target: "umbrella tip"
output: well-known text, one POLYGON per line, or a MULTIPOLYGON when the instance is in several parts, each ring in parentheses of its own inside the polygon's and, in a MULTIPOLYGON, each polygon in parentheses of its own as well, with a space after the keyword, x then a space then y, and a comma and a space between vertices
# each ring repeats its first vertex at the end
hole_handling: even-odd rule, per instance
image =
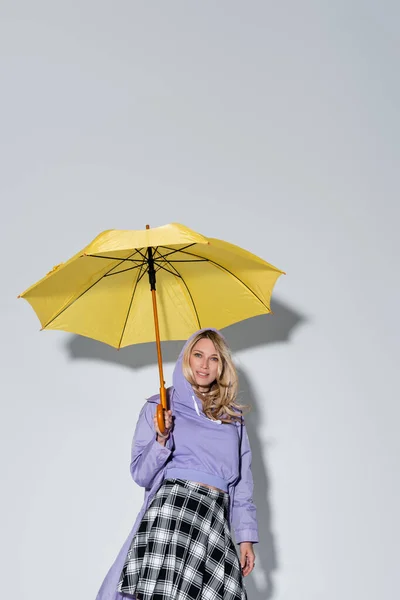
POLYGON ((146 224, 146 230, 150 229, 150 225, 148 224, 146 224))
POLYGON ((21 298, 21 297, 20 293, 17 297, 17 299, 21 298))

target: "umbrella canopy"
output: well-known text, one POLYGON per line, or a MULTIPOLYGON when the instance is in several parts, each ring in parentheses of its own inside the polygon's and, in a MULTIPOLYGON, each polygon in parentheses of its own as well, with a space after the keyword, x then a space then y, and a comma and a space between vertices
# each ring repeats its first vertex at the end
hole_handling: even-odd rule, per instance
POLYGON ((270 297, 276 280, 283 272, 249 252, 223 241, 205 237, 180 224, 171 224, 157 228, 135 231, 108 230, 96 237, 91 243, 65 263, 59 264, 43 278, 20 295, 30 303, 40 320, 43 329, 64 330, 99 340, 117 348, 155 340, 157 347, 160 387, 160 403, 157 407, 157 420, 160 431, 164 433, 164 411, 168 406, 162 365, 161 340, 187 339, 195 330, 210 326, 222 328, 247 318, 270 312, 270 297), (152 298, 149 302, 149 282, 152 298))
POLYGON ((156 337, 152 304, 149 298, 149 271, 157 282, 157 298, 160 340, 185 340, 197 329, 209 326, 222 328, 247 318, 270 312, 270 298, 275 283, 282 271, 249 252, 227 242, 203 236, 182 225, 175 223, 156 228, 136 231, 108 230, 100 234, 87 246, 66 262, 56 266, 43 278, 20 295, 29 302, 39 318, 43 329, 64 330, 92 338, 118 348, 139 343, 154 341, 156 337))

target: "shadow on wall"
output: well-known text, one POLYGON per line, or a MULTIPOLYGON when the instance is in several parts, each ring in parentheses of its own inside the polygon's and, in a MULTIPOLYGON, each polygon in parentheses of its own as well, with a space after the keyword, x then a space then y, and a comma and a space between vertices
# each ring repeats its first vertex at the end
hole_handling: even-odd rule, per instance
MULTIPOLYGON (((295 327, 305 321, 304 317, 300 315, 281 303, 274 301, 270 305, 274 314, 254 317, 223 329, 223 333, 226 337, 233 353, 258 346, 289 341, 288 340, 295 327)), ((125 347, 118 351, 114 348, 100 342, 78 335, 74 335, 68 338, 66 346, 69 357, 74 360, 78 359, 99 360, 131 368, 141 368, 158 363, 155 342, 141 344, 125 347)), ((182 341, 162 342, 162 354, 164 363, 175 363, 183 344, 182 341)))
MULTIPOLYGON (((272 530, 269 495, 270 491, 268 472, 264 459, 265 451, 260 429, 261 417, 260 405, 255 396, 251 385, 244 371, 239 367, 240 389, 242 403, 251 405, 252 409, 245 419, 252 450, 252 470, 255 484, 254 489, 254 501, 257 507, 260 543, 255 546, 256 558, 256 569, 245 581, 248 597, 254 600, 272 600, 274 593, 273 574, 279 567, 275 540, 272 530)), ((274 314, 255 317, 224 329, 223 331, 233 352, 271 344, 288 342, 295 327, 305 322, 306 318, 281 303, 274 301, 271 307, 274 314)), ((74 336, 67 341, 67 349, 70 357, 75 360, 80 359, 98 360, 136 369, 157 363, 157 357, 154 342, 126 347, 119 351, 104 344, 79 336, 74 336)), ((164 362, 175 362, 182 347, 182 341, 163 342, 162 349, 164 362)))
POLYGON ((246 424, 252 452, 252 470, 254 482, 254 492, 253 499, 257 509, 259 536, 260 542, 254 546, 256 557, 256 566, 254 572, 245 579, 245 583, 249 600, 269 600, 273 598, 274 591, 273 574, 278 568, 276 545, 272 530, 270 500, 270 489, 267 466, 264 459, 265 449, 261 439, 260 422, 265 423, 264 415, 261 415, 260 404, 255 397, 250 382, 242 369, 238 369, 240 388, 240 399, 243 404, 249 404, 252 410, 246 416, 246 424))

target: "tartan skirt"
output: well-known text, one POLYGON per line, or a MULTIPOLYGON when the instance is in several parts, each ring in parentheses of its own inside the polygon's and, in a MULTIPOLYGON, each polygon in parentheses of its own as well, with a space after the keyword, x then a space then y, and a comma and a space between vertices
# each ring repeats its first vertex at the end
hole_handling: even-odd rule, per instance
POLYGON ((195 482, 178 479, 166 479, 153 498, 131 543, 117 588, 119 592, 136 596, 137 600, 247 600, 239 559, 232 539, 228 522, 229 497, 228 493, 212 489, 195 482))

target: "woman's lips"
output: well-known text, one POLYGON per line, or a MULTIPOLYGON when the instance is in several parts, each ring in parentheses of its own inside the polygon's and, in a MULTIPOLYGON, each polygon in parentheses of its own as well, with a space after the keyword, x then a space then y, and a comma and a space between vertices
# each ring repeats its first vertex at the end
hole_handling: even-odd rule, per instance
POLYGON ((206 378, 209 377, 209 374, 198 372, 196 372, 198 376, 202 378, 206 378))

